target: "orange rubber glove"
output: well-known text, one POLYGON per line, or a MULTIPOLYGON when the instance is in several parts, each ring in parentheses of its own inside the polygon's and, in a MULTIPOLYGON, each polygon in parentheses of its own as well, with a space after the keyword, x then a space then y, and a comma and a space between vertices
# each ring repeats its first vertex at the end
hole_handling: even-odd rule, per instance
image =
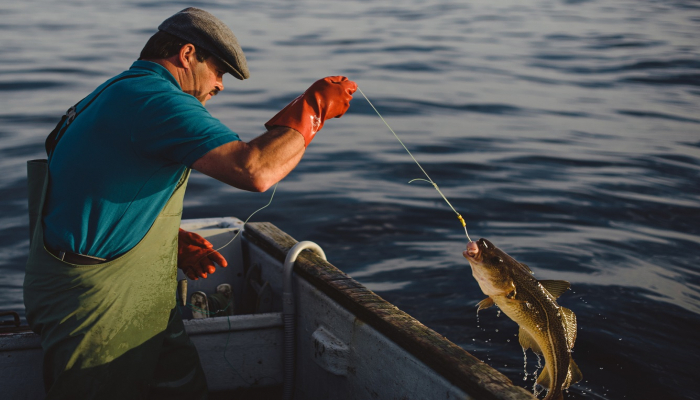
POLYGON ((227 267, 227 262, 221 254, 214 249, 212 244, 198 234, 179 229, 178 238, 178 257, 177 266, 191 279, 196 281, 200 277, 207 278, 208 274, 214 273, 216 269, 214 263, 218 263, 221 267, 227 267))
POLYGON ((323 126, 327 119, 340 117, 347 111, 352 95, 357 89, 357 84, 343 76, 332 76, 318 80, 271 119, 264 125, 268 130, 275 126, 284 126, 300 131, 305 141, 306 148, 315 135, 323 126))

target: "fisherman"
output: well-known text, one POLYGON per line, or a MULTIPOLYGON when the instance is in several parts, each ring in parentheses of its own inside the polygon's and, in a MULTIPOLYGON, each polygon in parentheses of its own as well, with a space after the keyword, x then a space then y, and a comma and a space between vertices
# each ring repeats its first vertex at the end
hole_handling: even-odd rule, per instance
POLYGON ((69 110, 47 141, 49 178, 35 212, 40 214, 34 227, 24 286, 26 317, 33 330, 41 335, 44 358, 44 380, 49 399, 207 399, 207 385, 196 350, 186 334, 179 310, 175 305, 176 265, 191 279, 204 278, 215 270, 214 262, 225 268, 227 262, 199 235, 179 230, 183 196, 191 168, 232 186, 249 191, 265 191, 296 167, 309 143, 328 119, 344 115, 357 85, 341 76, 320 79, 265 124, 267 132, 246 143, 203 108, 209 99, 224 89, 222 77, 226 72, 241 80, 250 77, 245 56, 232 31, 221 21, 203 9, 187 8, 165 20, 144 47, 139 58, 128 70, 107 81, 69 110))

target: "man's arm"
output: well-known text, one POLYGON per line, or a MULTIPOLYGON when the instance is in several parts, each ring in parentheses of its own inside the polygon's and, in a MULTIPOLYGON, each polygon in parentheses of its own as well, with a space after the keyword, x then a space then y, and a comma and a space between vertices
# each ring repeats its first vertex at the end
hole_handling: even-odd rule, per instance
POLYGON ((329 118, 338 118, 346 112, 353 94, 358 87, 355 83, 342 76, 325 77, 315 82, 301 95, 295 99, 269 121, 265 125, 269 131, 248 143, 242 142, 230 142, 212 150, 191 165, 194 169, 232 186, 249 191, 262 192, 281 180, 298 164, 304 153, 305 148, 329 118))
MULTIPOLYGON (((318 80, 305 92, 294 100, 265 124, 268 131, 250 142, 235 141, 220 146, 210 151, 192 164, 192 168, 227 184, 248 191, 263 192, 289 174, 299 163, 308 144, 323 126, 326 119, 340 117, 347 111, 352 95, 358 87, 355 83, 342 76, 335 76, 318 80)), ((178 266, 192 279, 205 278, 216 269, 211 261, 219 263, 218 256, 225 262, 221 256, 205 239, 181 230, 179 236, 179 248, 184 250, 178 254, 178 266), (200 248, 206 252, 206 256, 197 256, 200 248)))
POLYGON ((192 164, 192 168, 227 184, 244 190, 256 192, 263 192, 281 180, 295 168, 303 156, 305 149, 303 136, 296 130, 283 126, 274 126, 270 130, 248 143, 240 141, 231 142, 220 146, 210 151, 192 164))
POLYGON ((290 103, 265 124, 268 131, 250 142, 233 142, 220 146, 206 154, 191 165, 196 170, 237 188, 254 192, 264 192, 291 172, 299 163, 308 145, 327 119, 341 117, 347 110, 358 84, 343 76, 329 76, 313 83, 305 92, 290 103))

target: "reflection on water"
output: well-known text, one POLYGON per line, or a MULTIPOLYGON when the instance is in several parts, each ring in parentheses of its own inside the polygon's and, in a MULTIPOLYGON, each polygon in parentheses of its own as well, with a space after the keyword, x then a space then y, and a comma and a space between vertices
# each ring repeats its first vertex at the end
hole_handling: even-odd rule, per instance
MULTIPOLYGON (((697 39, 700 11, 696 1, 618 1, 456 2, 432 0, 395 3, 350 1, 329 3, 304 0, 291 2, 198 3, 230 23, 247 53, 252 78, 244 82, 225 77, 226 90, 208 105, 214 114, 248 141, 263 131, 262 124, 317 78, 341 73, 355 79, 467 222, 471 238, 485 237, 530 267, 540 279, 566 279, 573 285, 559 303, 577 313, 579 329, 574 355, 585 379, 570 389, 567 398, 700 398, 693 369, 700 318, 700 131, 700 52, 697 39)), ((271 221, 296 238, 317 241, 337 266, 440 333, 506 374, 517 384, 530 388, 533 379, 523 382, 522 353, 517 342, 515 323, 487 309, 476 323, 475 306, 483 297, 461 252, 465 245, 464 233, 454 214, 428 183, 406 183, 423 175, 362 97, 358 95, 344 118, 330 121, 309 148, 300 166, 280 185, 272 205, 253 219, 271 221)), ((21 309, 21 285, 27 248, 25 160, 43 156, 43 141, 63 111, 108 78, 128 67, 161 20, 186 6, 183 2, 144 1, 110 2, 17 2, 0 5, 0 91, 4 97, 0 116, 0 228, 1 308, 21 309)), ((269 194, 244 193, 194 173, 186 197, 185 218, 235 215, 243 218, 267 202, 269 194)))

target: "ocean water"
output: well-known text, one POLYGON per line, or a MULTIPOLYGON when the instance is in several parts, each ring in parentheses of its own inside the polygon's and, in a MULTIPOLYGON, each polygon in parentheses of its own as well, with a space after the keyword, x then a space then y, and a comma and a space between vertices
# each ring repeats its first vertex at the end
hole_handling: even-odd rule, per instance
MULTIPOLYGON (((699 399, 700 251, 700 4, 696 1, 609 0, 463 1, 190 1, 27 1, 0 4, 0 255, 0 309, 22 310, 21 287, 28 246, 25 161, 43 156, 43 141, 64 111, 106 79, 128 68, 161 20, 190 5, 208 9, 232 27, 248 57, 251 79, 225 78, 226 89, 208 104, 212 113, 248 141, 264 131, 263 123, 319 77, 344 74, 357 82, 466 221, 472 240, 483 236, 531 268, 539 279, 565 279, 573 286, 558 302, 577 313, 579 330, 573 355, 585 378, 566 393, 567 399, 699 399)), ((425 177, 358 92, 344 118, 328 121, 307 151, 299 167, 280 183, 273 204, 253 218, 274 223, 297 239, 319 242, 334 264, 389 301, 508 376, 517 385, 532 389, 537 361, 531 352, 525 369, 516 324, 493 308, 477 314, 475 305, 484 298, 462 253, 467 240, 455 215, 429 183, 408 181, 425 177)), ((233 189, 197 173, 191 178, 183 217, 246 216, 268 202, 270 193, 256 194, 233 189)))

